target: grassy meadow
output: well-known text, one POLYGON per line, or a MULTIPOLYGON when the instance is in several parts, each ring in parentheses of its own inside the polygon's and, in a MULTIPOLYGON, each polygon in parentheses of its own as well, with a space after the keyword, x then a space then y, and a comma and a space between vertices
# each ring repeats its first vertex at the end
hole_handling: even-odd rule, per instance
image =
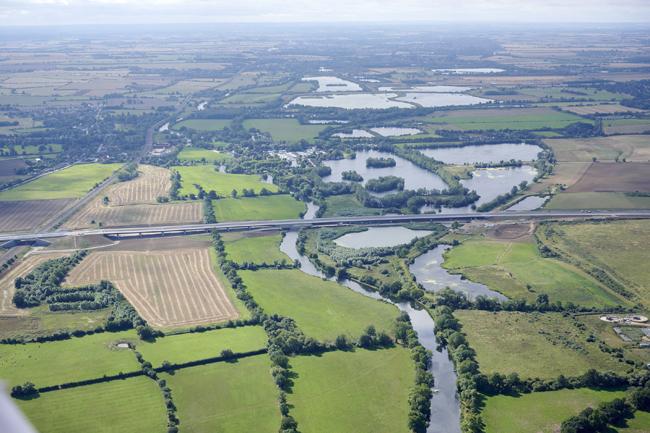
POLYGON ((151 362, 154 367, 159 367, 165 360, 174 363, 181 363, 219 356, 222 350, 229 349, 236 353, 245 352, 265 348, 268 336, 260 326, 247 326, 236 328, 228 328, 198 333, 189 333, 162 337, 153 342, 137 341, 136 350, 140 352, 147 361, 151 362))
POLYGON ((228 233, 221 236, 224 242, 225 250, 229 259, 239 264, 247 262, 252 263, 270 263, 283 260, 290 261, 290 258, 279 249, 282 238, 281 234, 276 234, 260 236, 243 236, 240 234, 228 233))
POLYGON ((277 118, 273 119, 248 119, 243 122, 243 126, 247 129, 254 128, 270 134, 274 141, 281 142, 298 142, 302 140, 313 142, 320 132, 327 128, 327 125, 302 125, 297 119, 287 118, 277 118))
POLYGON ((534 242, 505 242, 475 238, 464 242, 459 246, 452 248, 446 253, 443 267, 455 273, 460 273, 473 281, 485 284, 511 298, 524 298, 532 301, 541 293, 547 294, 552 302, 559 301, 589 306, 610 306, 624 304, 625 300, 607 289, 591 277, 576 267, 557 259, 542 258, 534 242))
POLYGON ((173 125, 172 129, 178 130, 184 127, 190 129, 198 131, 215 131, 223 129, 231 124, 231 119, 187 119, 173 125))
POLYGON ((289 195, 270 195, 268 196, 246 197, 221 199, 213 201, 216 219, 221 222, 230 221, 265 220, 270 220, 293 219, 299 218, 301 213, 305 211, 306 207, 304 203, 297 200, 289 195))
POLYGON ((205 191, 215 190, 221 196, 230 196, 233 189, 240 192, 244 189, 251 189, 258 193, 263 188, 275 192, 279 188, 275 185, 263 182, 259 176, 242 174, 231 174, 221 173, 216 170, 214 166, 208 165, 200 165, 196 166, 176 166, 172 168, 180 173, 182 186, 179 192, 182 195, 194 193, 199 193, 194 184, 201 185, 205 191))
POLYGON ((371 351, 359 349, 353 352, 329 352, 319 356, 300 356, 291 359, 292 370, 297 373, 294 383, 293 391, 288 397, 288 402, 294 406, 291 412, 303 433, 321 433, 344 432, 367 433, 408 433, 408 394, 413 381, 413 367, 408 350, 400 347, 390 349, 371 351))
POLYGON ((601 402, 610 401, 624 396, 624 391, 607 391, 582 388, 572 390, 568 389, 556 391, 530 393, 515 397, 503 395, 488 397, 482 415, 486 425, 485 433, 553 433, 557 432, 562 421, 577 414, 588 406, 595 406, 601 402))
POLYGON ((393 328, 393 320, 398 316, 398 311, 394 306, 368 298, 336 283, 308 275, 299 270, 274 270, 240 271, 240 275, 256 302, 269 314, 278 314, 292 318, 306 335, 324 341, 333 341, 338 335, 343 334, 354 337, 361 335, 367 326, 372 324, 379 330, 390 332, 393 328))
POLYGON ((44 176, 27 183, 0 193, 0 200, 36 200, 55 199, 78 198, 82 197, 98 183, 109 177, 113 172, 119 168, 122 164, 94 164, 77 164, 59 171, 44 176))
POLYGON ((230 154, 208 149, 189 146, 185 146, 177 156, 178 160, 186 162, 195 161, 211 163, 218 162, 222 162, 233 158, 230 154))
MULTIPOLYGON (((35 399, 17 402, 20 408, 41 433, 99 433, 128 432, 149 433, 166 431, 167 419, 165 405, 158 385, 151 379, 142 376, 124 380, 120 380, 45 393, 35 399)), ((131 357, 136 358, 130 353, 131 357)))
POLYGON ((278 392, 270 373, 270 362, 266 354, 248 358, 240 359, 232 363, 223 362, 179 370, 173 375, 162 374, 172 391, 174 400, 178 410, 178 417, 182 420, 181 431, 195 433, 277 433, 280 420, 277 398, 278 392))

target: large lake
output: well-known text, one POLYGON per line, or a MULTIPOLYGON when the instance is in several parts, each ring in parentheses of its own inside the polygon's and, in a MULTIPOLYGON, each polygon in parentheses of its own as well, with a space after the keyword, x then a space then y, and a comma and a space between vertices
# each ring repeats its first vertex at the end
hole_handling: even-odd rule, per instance
POLYGON ((404 178, 405 182, 405 189, 410 190, 415 190, 419 188, 435 189, 442 190, 448 187, 441 178, 434 174, 415 165, 409 161, 389 153, 370 150, 372 151, 357 151, 355 159, 329 160, 322 163, 328 166, 332 169, 332 174, 322 179, 327 182, 337 182, 342 181, 342 172, 347 171, 354 170, 364 178, 363 184, 369 179, 378 178, 384 176, 396 176, 404 178), (393 158, 396 162, 396 167, 376 168, 366 168, 366 161, 369 157, 378 158, 376 157, 393 158))
POLYGON ((460 93, 468 91, 473 89, 472 87, 458 86, 438 85, 433 86, 416 86, 400 88, 401 87, 379 87, 378 91, 395 92, 437 93, 460 93))
POLYGON ((318 85, 317 92, 343 92, 360 91, 363 89, 356 83, 333 76, 315 76, 313 77, 305 77, 301 80, 306 81, 317 81, 318 85))
POLYGON ((507 168, 496 168, 478 169, 472 172, 474 178, 461 180, 461 184, 470 190, 474 190, 478 193, 480 197, 476 204, 476 206, 492 201, 498 196, 509 192, 513 186, 517 186, 523 181, 531 183, 537 174, 536 168, 525 165, 521 167, 507 168))
POLYGON ((337 108, 348 109, 377 109, 400 108, 414 108, 414 105, 404 102, 389 99, 394 98, 398 94, 384 93, 357 93, 355 94, 341 94, 317 96, 300 96, 292 100, 288 105, 297 105, 315 107, 337 108))
POLYGON ((456 68, 452 69, 434 69, 431 71, 438 72, 444 74, 457 74, 461 75, 466 74, 488 74, 504 72, 504 69, 494 68, 456 68))
POLYGON ((497 163, 511 159, 525 161, 531 161, 537 159, 537 155, 544 149, 536 145, 508 143, 503 144, 483 145, 474 145, 459 147, 447 147, 432 149, 422 149, 421 153, 436 160, 449 164, 497 163))
POLYGON ((356 249, 363 248, 390 247, 410 243, 413 239, 426 236, 433 232, 426 230, 413 230, 399 226, 390 226, 388 227, 369 227, 366 231, 350 233, 344 235, 334 240, 337 245, 344 247, 356 249))
POLYGON ((474 105, 494 102, 493 100, 460 93, 407 93, 394 99, 397 101, 402 101, 420 105, 420 106, 429 108, 434 107, 457 106, 474 105))

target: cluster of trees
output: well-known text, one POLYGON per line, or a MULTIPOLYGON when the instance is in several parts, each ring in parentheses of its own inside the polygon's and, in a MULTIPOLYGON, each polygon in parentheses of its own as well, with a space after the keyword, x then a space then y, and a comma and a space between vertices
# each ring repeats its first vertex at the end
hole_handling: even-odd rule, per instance
POLYGON ((366 161, 366 168, 378 168, 395 167, 396 163, 395 159, 388 157, 389 158, 379 157, 375 158, 370 156, 366 161))
POLYGON ((573 416, 562 422, 560 429, 561 433, 588 433, 607 432, 611 431, 607 425, 621 425, 623 421, 633 416, 634 410, 633 406, 624 399, 618 398, 608 402, 604 402, 600 404, 595 408, 588 407, 575 416, 573 416))
POLYGON ((172 171, 170 176, 171 182, 171 186, 169 194, 170 198, 174 200, 178 200, 179 199, 179 195, 178 194, 181 187, 181 177, 180 173, 176 171, 172 171))
POLYGON ((411 357, 414 362, 416 371, 414 386, 409 396, 409 427, 415 433, 424 433, 429 425, 431 413, 430 410, 430 402, 432 397, 432 393, 431 389, 434 385, 434 378, 430 371, 432 354, 422 346, 419 341, 416 333, 412 327, 409 316, 405 313, 401 313, 401 315, 396 319, 395 328, 396 339, 411 350, 411 357))
POLYGON ((618 82, 611 81, 595 83, 595 87, 607 91, 632 95, 632 99, 626 99, 621 101, 621 105, 634 108, 643 109, 650 109, 650 80, 637 80, 633 81, 618 82))
POLYGON ((10 268, 13 263, 17 260, 18 256, 16 254, 5 261, 0 268, 0 274, 4 272, 10 268))
POLYGON ((351 171, 346 171, 342 172, 342 179, 348 181, 357 182, 361 182, 364 180, 362 176, 354 170, 349 170, 351 171))
POLYGON ((177 409, 173 401, 172 392, 165 380, 160 378, 150 362, 146 361, 140 353, 136 351, 135 354, 137 359, 141 366, 144 375, 155 381, 163 394, 167 413, 167 433, 178 433, 180 421, 176 415, 177 409))
POLYGON ((315 168, 316 174, 320 177, 326 177, 331 175, 332 171, 331 167, 324 165, 322 165, 315 168))
POLYGON ((208 198, 203 199, 204 222, 208 224, 214 223, 218 222, 217 221, 214 209, 212 202, 213 201, 208 198))
POLYGON ((11 390, 11 397, 19 399, 29 399, 37 397, 39 395, 39 391, 33 383, 29 382, 25 382, 24 384, 20 385, 13 386, 11 390))
POLYGON ((138 170, 138 166, 136 162, 131 162, 122 167, 119 171, 118 169, 117 177, 120 182, 131 180, 135 178, 139 175, 138 170))
POLYGON ((379 193, 396 190, 403 191, 405 182, 403 178, 395 176, 384 176, 377 178, 368 180, 365 187, 368 191, 379 193))
POLYGON ((260 269, 292 269, 300 267, 300 262, 296 260, 292 262, 288 262, 285 258, 281 260, 275 260, 271 263, 263 262, 260 263, 244 262, 240 264, 232 262, 233 267, 238 270, 250 270, 254 271, 260 269))

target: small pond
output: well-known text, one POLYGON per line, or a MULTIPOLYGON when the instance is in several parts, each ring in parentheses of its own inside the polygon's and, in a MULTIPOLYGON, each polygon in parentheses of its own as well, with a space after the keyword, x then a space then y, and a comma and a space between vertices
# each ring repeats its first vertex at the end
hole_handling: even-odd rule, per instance
POLYGON ((372 138, 375 136, 369 132, 365 130, 359 129, 353 129, 350 133, 342 132, 333 134, 332 136, 334 137, 343 138, 372 138))
POLYGON ((417 128, 405 127, 376 127, 369 129, 373 132, 384 137, 403 136, 414 135, 422 133, 423 131, 417 128))

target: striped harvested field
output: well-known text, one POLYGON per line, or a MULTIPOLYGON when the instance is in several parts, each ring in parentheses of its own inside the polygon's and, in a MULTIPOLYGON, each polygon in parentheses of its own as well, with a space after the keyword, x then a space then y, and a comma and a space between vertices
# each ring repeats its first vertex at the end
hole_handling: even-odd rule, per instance
POLYGON ((36 228, 43 224, 60 212, 73 201, 71 200, 63 199, 61 200, 42 200, 20 201, 0 201, 0 231, 10 231, 31 230, 36 228))
MULTIPOLYGON (((132 180, 112 185, 106 195, 109 199, 112 206, 119 206, 137 204, 155 203, 157 197, 162 196, 167 196, 170 188, 171 188, 170 171, 164 168, 146 165, 138 166, 139 176, 132 180)), ((98 202, 101 206, 101 197, 98 202)))
POLYGON ((201 202, 192 202, 157 204, 144 204, 125 206, 115 206, 85 207, 66 222, 63 227, 74 229, 91 227, 99 223, 107 227, 111 227, 135 225, 149 225, 195 223, 201 222, 203 218, 203 211, 201 202))
POLYGON ((18 263, 9 270, 0 276, 0 316, 17 315, 23 313, 15 307, 12 301, 13 295, 15 291, 15 287, 14 282, 17 277, 25 276, 37 266, 47 260, 53 259, 69 255, 65 253, 50 253, 46 254, 31 254, 26 256, 18 263))
POLYGON ((114 283, 145 320, 156 327, 177 327, 219 322, 237 318, 239 314, 228 297, 223 284, 214 273, 208 248, 147 251, 101 251, 93 252, 71 271, 65 284, 74 286, 95 283, 101 280, 108 280, 114 283))

